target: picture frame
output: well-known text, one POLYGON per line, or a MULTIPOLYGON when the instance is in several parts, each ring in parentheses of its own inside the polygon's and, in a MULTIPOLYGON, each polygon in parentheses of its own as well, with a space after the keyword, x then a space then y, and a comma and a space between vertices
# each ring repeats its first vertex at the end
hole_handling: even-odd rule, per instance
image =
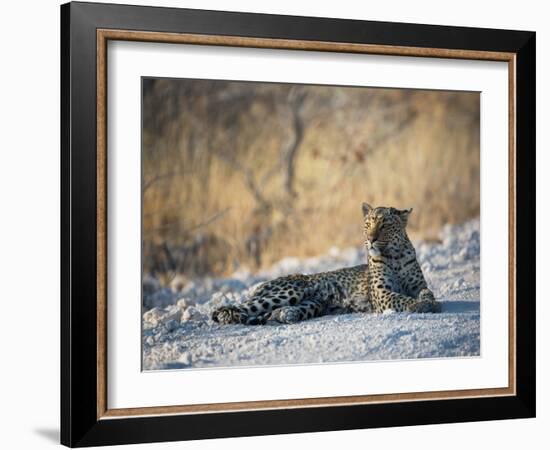
POLYGON ((535 370, 535 45, 535 32, 242 13, 72 2, 61 6, 61 412, 61 444, 73 447, 321 431, 535 417, 535 370), (501 157, 508 158, 508 253, 509 257, 508 312, 508 386, 503 388, 401 393, 338 397, 295 398, 262 401, 160 406, 154 404, 144 408, 111 409, 107 400, 107 317, 107 165, 107 44, 111 41, 130 41, 246 48, 291 50, 297 53, 308 51, 447 59, 500 61, 508 64, 508 154, 501 157))

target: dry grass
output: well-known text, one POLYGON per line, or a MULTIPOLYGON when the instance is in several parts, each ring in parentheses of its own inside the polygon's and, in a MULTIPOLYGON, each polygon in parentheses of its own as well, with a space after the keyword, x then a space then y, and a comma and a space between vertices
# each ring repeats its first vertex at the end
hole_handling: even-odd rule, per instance
POLYGON ((252 267, 268 265, 286 256, 308 257, 325 253, 330 247, 358 245, 362 242, 361 201, 379 205, 414 208, 409 227, 412 237, 434 238, 442 224, 460 222, 479 214, 479 94, 471 93, 280 85, 184 80, 159 80, 145 85, 143 145, 143 202, 145 270, 158 272, 169 267, 188 276, 229 273, 243 264, 252 267), (299 140, 290 162, 293 172, 291 189, 287 189, 289 150, 299 140), (293 119, 300 120, 302 134, 293 119))

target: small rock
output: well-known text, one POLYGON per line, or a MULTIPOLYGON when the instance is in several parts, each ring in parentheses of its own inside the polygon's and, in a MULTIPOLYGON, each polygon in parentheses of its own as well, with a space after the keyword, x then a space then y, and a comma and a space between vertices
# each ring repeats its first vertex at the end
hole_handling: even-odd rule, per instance
POLYGON ((178 293, 182 291, 188 282, 187 278, 181 274, 177 274, 172 280, 170 283, 170 288, 173 293, 178 293))
POLYGON ((176 304, 179 309, 184 310, 190 306, 194 305, 194 302, 186 298, 182 298, 178 300, 176 304))
POLYGON ((178 321, 174 320, 170 320, 165 323, 165 327, 167 331, 168 332, 172 332, 177 329, 179 325, 178 321))
POLYGON ((178 321, 181 319, 182 311, 176 304, 172 306, 165 309, 166 313, 162 318, 162 322, 166 322, 170 320, 174 320, 178 321))
POLYGON ((454 281, 453 286, 454 289, 459 289, 463 287, 464 283, 465 283, 463 278, 461 277, 454 281))
POLYGON ((177 360, 178 363, 190 366, 192 362, 192 358, 190 354, 187 352, 183 352, 177 360))
POLYGON ((213 294, 211 298, 211 302, 213 305, 220 306, 226 306, 236 302, 237 298, 234 293, 226 293, 218 291, 213 294))
POLYGON ((160 308, 156 307, 146 311, 143 315, 143 320, 155 327, 158 323, 162 314, 160 308))
POLYGON ((190 305, 183 313, 181 319, 182 322, 186 321, 195 320, 199 320, 202 318, 202 314, 194 307, 190 305))

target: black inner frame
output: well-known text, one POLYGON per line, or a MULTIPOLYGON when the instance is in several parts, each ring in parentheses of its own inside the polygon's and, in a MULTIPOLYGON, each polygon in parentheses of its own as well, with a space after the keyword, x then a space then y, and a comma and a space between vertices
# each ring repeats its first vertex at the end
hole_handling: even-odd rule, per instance
POLYGON ((61 442, 68 446, 85 446, 304 432, 535 417, 535 404, 535 32, 349 20, 87 3, 69 3, 61 6, 61 353, 61 442), (506 52, 516 53, 516 295, 517 300, 516 313, 516 376, 517 396, 508 396, 289 409, 106 419, 97 419, 97 315, 96 138, 96 32, 99 28, 353 43, 506 52))

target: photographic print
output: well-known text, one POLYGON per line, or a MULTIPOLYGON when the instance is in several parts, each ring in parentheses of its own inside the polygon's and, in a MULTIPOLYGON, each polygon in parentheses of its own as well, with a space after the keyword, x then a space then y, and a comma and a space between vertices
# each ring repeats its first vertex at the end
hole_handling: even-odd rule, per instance
POLYGON ((428 358, 479 357, 480 353, 480 94, 469 92, 215 80, 143 78, 142 86, 142 370, 157 370, 310 364, 428 358))
POLYGON ((534 215, 536 33, 493 29, 76 2, 61 6, 61 316, 61 443, 72 447, 375 428, 534 417, 536 400, 534 215))

